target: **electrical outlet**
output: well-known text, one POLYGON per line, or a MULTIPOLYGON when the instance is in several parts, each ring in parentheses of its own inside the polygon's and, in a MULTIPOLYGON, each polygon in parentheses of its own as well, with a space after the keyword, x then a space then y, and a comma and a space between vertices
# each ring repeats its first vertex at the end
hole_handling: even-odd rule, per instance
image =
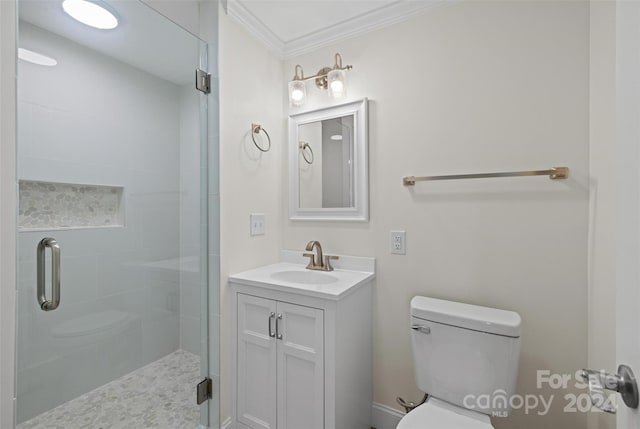
POLYGON ((250 236, 265 235, 265 215, 261 213, 254 213, 250 215, 250 236))
POLYGON ((406 254, 406 231, 390 231, 390 252, 393 254, 402 254, 402 255, 406 254))

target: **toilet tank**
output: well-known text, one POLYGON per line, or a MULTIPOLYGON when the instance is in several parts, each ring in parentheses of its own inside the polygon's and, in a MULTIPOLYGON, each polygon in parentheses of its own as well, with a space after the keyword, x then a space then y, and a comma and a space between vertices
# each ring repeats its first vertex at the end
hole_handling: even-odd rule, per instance
POLYGON ((437 398, 462 407, 490 415, 505 416, 511 411, 510 399, 515 392, 519 364, 521 319, 515 312, 417 296, 411 300, 411 333, 417 386, 423 391, 437 398))

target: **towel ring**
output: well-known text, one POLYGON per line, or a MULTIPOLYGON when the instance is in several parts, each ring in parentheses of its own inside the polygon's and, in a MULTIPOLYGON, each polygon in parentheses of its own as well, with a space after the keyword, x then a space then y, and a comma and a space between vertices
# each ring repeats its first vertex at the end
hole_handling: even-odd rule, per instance
POLYGON ((267 152, 270 150, 271 146, 271 140, 269 135, 267 132, 261 125, 257 124, 252 124, 252 139, 254 144, 259 150, 263 152, 267 152), (266 149, 263 148, 256 142, 255 135, 260 133, 261 130, 266 136, 268 141, 268 145, 266 149))
POLYGON ((314 154, 310 145, 306 142, 300 142, 299 147, 302 155, 304 159, 309 165, 313 164, 314 160, 314 154), (308 149, 310 160, 307 156, 305 149, 308 149))

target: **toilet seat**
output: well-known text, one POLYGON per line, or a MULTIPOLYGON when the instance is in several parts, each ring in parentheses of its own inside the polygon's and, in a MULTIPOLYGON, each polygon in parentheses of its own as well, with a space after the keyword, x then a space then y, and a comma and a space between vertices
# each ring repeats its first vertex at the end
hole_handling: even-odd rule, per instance
POLYGON ((419 406, 402 418, 396 429, 493 429, 488 415, 462 408, 434 398, 430 398, 425 404, 419 406))

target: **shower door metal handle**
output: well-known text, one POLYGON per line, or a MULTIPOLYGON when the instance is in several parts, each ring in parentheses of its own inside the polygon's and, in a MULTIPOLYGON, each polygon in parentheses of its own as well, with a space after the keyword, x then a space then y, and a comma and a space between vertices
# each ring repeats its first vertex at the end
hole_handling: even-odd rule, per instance
POLYGON ((46 237, 39 242, 37 248, 37 296, 39 305, 43 311, 52 311, 59 307, 60 299, 60 246, 54 238, 46 237), (51 278, 51 300, 47 300, 46 295, 46 290, 45 286, 46 278, 45 271, 46 267, 45 254, 46 248, 50 248, 52 257, 51 278))

